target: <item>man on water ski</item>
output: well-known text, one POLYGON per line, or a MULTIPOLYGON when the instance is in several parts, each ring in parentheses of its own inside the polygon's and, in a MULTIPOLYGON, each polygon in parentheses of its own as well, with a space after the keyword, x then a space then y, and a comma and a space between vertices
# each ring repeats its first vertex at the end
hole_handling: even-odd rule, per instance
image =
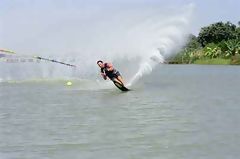
POLYGON ((101 60, 97 61, 98 66, 101 68, 101 74, 102 76, 106 81, 107 77, 111 80, 113 81, 116 80, 123 84, 124 86, 124 82, 119 72, 120 71, 118 71, 115 69, 114 69, 112 64, 110 63, 105 63, 101 60))

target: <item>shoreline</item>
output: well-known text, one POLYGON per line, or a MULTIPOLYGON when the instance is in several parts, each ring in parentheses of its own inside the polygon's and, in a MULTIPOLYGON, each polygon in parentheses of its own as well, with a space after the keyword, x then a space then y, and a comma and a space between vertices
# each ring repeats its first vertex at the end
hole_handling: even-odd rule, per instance
POLYGON ((226 58, 228 59, 222 58, 201 58, 203 59, 198 59, 187 61, 170 60, 166 63, 169 64, 193 64, 208 65, 240 65, 240 61, 239 59, 231 58, 226 58))

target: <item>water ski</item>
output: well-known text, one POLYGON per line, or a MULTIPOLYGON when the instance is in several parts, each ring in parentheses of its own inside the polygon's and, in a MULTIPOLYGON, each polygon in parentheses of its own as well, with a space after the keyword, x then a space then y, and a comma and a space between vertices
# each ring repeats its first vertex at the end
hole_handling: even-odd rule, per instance
POLYGON ((113 82, 117 88, 118 88, 122 91, 129 91, 129 89, 125 87, 122 83, 116 80, 113 80, 113 82))

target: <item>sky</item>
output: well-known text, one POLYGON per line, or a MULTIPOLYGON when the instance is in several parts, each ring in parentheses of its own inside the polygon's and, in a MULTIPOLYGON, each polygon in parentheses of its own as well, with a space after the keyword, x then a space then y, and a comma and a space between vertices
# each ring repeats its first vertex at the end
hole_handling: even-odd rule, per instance
MULTIPOLYGON (((3 44, 3 47, 10 47, 21 40, 21 38, 28 39, 34 38, 47 33, 46 30, 49 32, 68 26, 68 29, 77 30, 77 29, 85 26, 78 20, 80 19, 87 23, 90 21, 94 25, 94 21, 101 19, 105 19, 118 11, 129 13, 132 8, 141 12, 146 9, 151 10, 156 10, 157 7, 160 10, 166 15, 166 13, 171 15, 173 11, 176 15, 180 11, 184 12, 185 6, 189 5, 193 6, 190 24, 190 32, 196 35, 199 33, 201 27, 220 21, 224 22, 229 21, 236 24, 240 21, 240 0, 163 0, 92 0, 16 0, 0 0, 0 45, 3 44), (101 15, 100 15, 94 19, 90 15, 98 14, 100 7, 101 9, 101 15), (55 26, 50 28, 49 26, 55 26)), ((70 33, 73 38, 75 33, 70 33)), ((69 40, 70 36, 65 34, 69 40)), ((87 27, 95 27, 89 25, 87 27)), ((126 19, 129 16, 125 15, 126 19)), ((37 41, 33 42, 37 44, 37 41)))
POLYGON ((100 5, 105 6, 110 8, 117 5, 121 8, 124 8, 133 6, 137 6, 142 7, 146 5, 157 5, 169 7, 180 7, 188 4, 192 4, 195 6, 194 13, 194 24, 191 25, 193 33, 198 33, 201 27, 215 22, 222 21, 230 21, 236 24, 240 21, 240 10, 239 8, 240 4, 240 0, 179 0, 90 0, 86 1, 82 0, 0 0, 0 22, 4 24, 3 17, 7 17, 8 14, 12 14, 21 12, 21 10, 33 9, 37 10, 42 10, 44 13, 44 9, 55 7, 61 8, 76 9, 83 6, 92 6, 92 7, 100 5))

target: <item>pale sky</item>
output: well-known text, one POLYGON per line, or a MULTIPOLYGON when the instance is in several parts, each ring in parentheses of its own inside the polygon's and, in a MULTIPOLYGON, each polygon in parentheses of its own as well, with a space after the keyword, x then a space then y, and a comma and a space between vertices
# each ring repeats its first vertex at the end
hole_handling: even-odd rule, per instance
POLYGON ((193 32, 198 32, 201 27, 218 21, 230 21, 233 23, 237 24, 238 21, 240 21, 240 0, 87 0, 89 1, 83 0, 0 0, 0 22, 4 24, 4 20, 1 20, 1 18, 9 14, 13 14, 15 12, 21 12, 21 10, 36 9, 35 13, 43 11, 47 8, 54 8, 56 7, 64 9, 76 9, 83 6, 95 6, 100 5, 109 7, 114 6, 118 6, 123 8, 130 7, 136 5, 140 7, 146 5, 159 5, 169 7, 180 7, 192 3, 195 5, 194 15, 195 23, 191 25, 193 32))
MULTIPOLYGON (((174 13, 174 11, 180 9, 184 10, 184 6, 192 4, 194 6, 192 18, 190 23, 191 33, 196 34, 198 33, 201 27, 220 21, 224 22, 229 21, 236 24, 240 21, 240 0, 163 0, 92 0, 0 0, 0 47, 16 47, 13 45, 21 45, 25 39, 30 40, 39 35, 46 34, 46 30, 50 32, 63 27, 66 26, 65 30, 73 29, 78 30, 78 27, 82 27, 83 25, 79 19, 85 19, 85 23, 88 16, 96 12, 97 12, 99 7, 101 7, 101 15, 93 19, 88 19, 94 22, 102 18, 104 19, 106 14, 112 14, 116 10, 121 10, 124 14, 124 10, 131 10, 131 8, 140 8, 143 12, 146 7, 150 8, 159 9, 163 11, 166 10, 169 14, 173 13, 168 9, 171 8, 174 13), (49 26, 55 26, 53 27, 49 28, 49 26), (71 25, 71 27, 67 26, 67 25, 71 25)), ((69 39, 73 37, 66 35, 69 39)), ((34 44, 38 43, 34 40, 34 44)))

